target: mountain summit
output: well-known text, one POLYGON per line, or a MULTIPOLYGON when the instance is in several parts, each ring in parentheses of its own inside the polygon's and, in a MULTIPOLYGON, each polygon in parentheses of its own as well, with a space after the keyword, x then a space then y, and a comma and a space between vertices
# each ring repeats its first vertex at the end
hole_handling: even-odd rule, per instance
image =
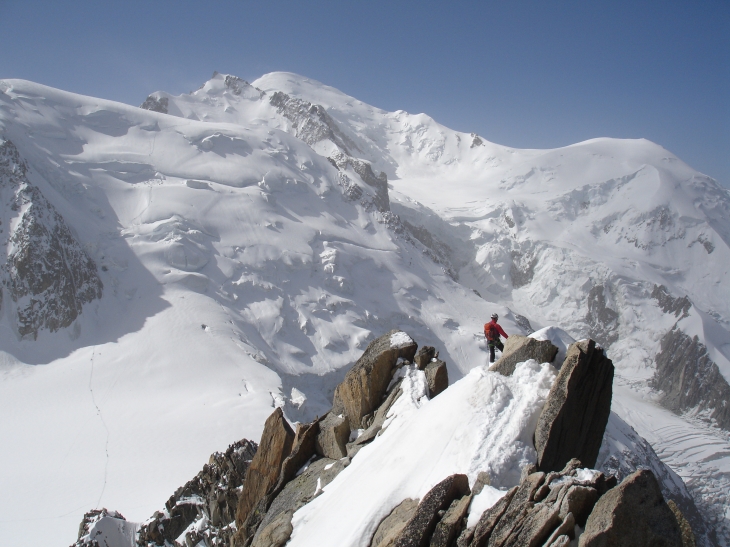
POLYGON ((491 143, 482 136, 450 130, 424 114, 382 111, 315 81, 289 73, 271 73, 251 83, 218 73, 195 92, 178 96, 155 91, 138 107, 69 93, 21 80, 0 80, 0 187, 3 199, 2 315, 0 319, 0 407, 7 417, 0 429, 9 449, 0 454, 6 495, 1 509, 12 524, 8 541, 26 544, 69 544, 82 514, 92 507, 117 508, 136 523, 148 517, 215 452, 242 438, 258 440, 272 408, 280 408, 290 421, 309 422, 329 411, 336 386, 372 340, 396 327, 440 351, 452 384, 486 362, 482 324, 496 311, 507 334, 529 334, 555 325, 574 339, 593 338, 616 366, 612 411, 640 434, 682 479, 720 541, 728 541, 730 350, 730 194, 661 147, 646 140, 597 139, 554 150, 518 150, 491 143))

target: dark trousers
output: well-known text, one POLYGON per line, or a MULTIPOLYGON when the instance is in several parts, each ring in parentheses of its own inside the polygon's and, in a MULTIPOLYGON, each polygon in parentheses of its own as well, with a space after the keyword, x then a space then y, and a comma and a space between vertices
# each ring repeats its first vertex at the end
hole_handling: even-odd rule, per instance
POLYGON ((505 349, 500 339, 496 340, 489 340, 488 343, 490 354, 490 363, 494 363, 495 359, 495 347, 499 349, 501 353, 505 349))

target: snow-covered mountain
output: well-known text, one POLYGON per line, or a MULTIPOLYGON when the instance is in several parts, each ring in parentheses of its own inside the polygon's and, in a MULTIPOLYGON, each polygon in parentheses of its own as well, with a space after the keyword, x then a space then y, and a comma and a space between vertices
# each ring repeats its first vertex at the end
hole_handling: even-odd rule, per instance
POLYGON ((577 339, 589 335, 602 343, 617 366, 613 410, 649 441, 658 455, 683 478, 701 510, 727 535, 730 506, 730 416, 727 411, 730 371, 730 195, 717 184, 650 141, 598 139, 555 150, 515 150, 445 128, 427 116, 379 110, 320 83, 287 73, 272 73, 250 84, 232 76, 217 75, 190 95, 151 94, 140 109, 16 80, 0 81, 0 183, 4 245, 0 350, 2 433, 7 449, 0 454, 4 489, 0 527, 11 544, 70 544, 83 512, 98 505, 121 510, 130 520, 143 521, 179 486, 195 474, 210 453, 244 437, 257 441, 272 406, 282 406, 291 420, 309 420, 330 408, 332 391, 371 339, 397 326, 424 343, 439 347, 453 382, 486 360, 480 327, 494 310, 508 333, 521 333, 557 324, 577 339), (57 257, 65 274, 33 288, 33 271, 19 276, 22 253, 57 257), (18 235, 42 232, 24 252, 18 235))

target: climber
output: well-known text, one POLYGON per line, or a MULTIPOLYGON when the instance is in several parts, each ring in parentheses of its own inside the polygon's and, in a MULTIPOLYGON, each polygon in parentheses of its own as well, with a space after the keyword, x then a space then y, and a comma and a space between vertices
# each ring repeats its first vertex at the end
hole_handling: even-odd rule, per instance
POLYGON ((487 340, 490 353, 490 358, 489 362, 492 363, 495 361, 495 347, 499 349, 501 353, 505 349, 500 339, 500 335, 507 339, 508 336, 497 322, 498 318, 498 314, 494 313, 491 316, 491 322, 484 324, 484 334, 487 340))

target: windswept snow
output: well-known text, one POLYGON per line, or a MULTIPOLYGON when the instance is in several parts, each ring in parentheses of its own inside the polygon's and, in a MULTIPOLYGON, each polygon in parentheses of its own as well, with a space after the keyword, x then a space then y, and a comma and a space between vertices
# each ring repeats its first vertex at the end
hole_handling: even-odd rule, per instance
POLYGON ((295 513, 293 520, 294 530, 288 546, 366 547, 380 521, 405 498, 422 498, 432 487, 452 473, 465 473, 473 486, 479 471, 487 471, 494 487, 507 488, 519 483, 521 468, 537 459, 531 440, 537 420, 555 376, 555 369, 549 365, 529 361, 517 366, 513 378, 487 371, 480 365, 437 397, 419 407, 415 400, 422 400, 417 382, 403 382, 404 394, 397 400, 410 403, 393 409, 393 419, 383 433, 360 451, 349 466, 324 488, 323 494, 295 513))

